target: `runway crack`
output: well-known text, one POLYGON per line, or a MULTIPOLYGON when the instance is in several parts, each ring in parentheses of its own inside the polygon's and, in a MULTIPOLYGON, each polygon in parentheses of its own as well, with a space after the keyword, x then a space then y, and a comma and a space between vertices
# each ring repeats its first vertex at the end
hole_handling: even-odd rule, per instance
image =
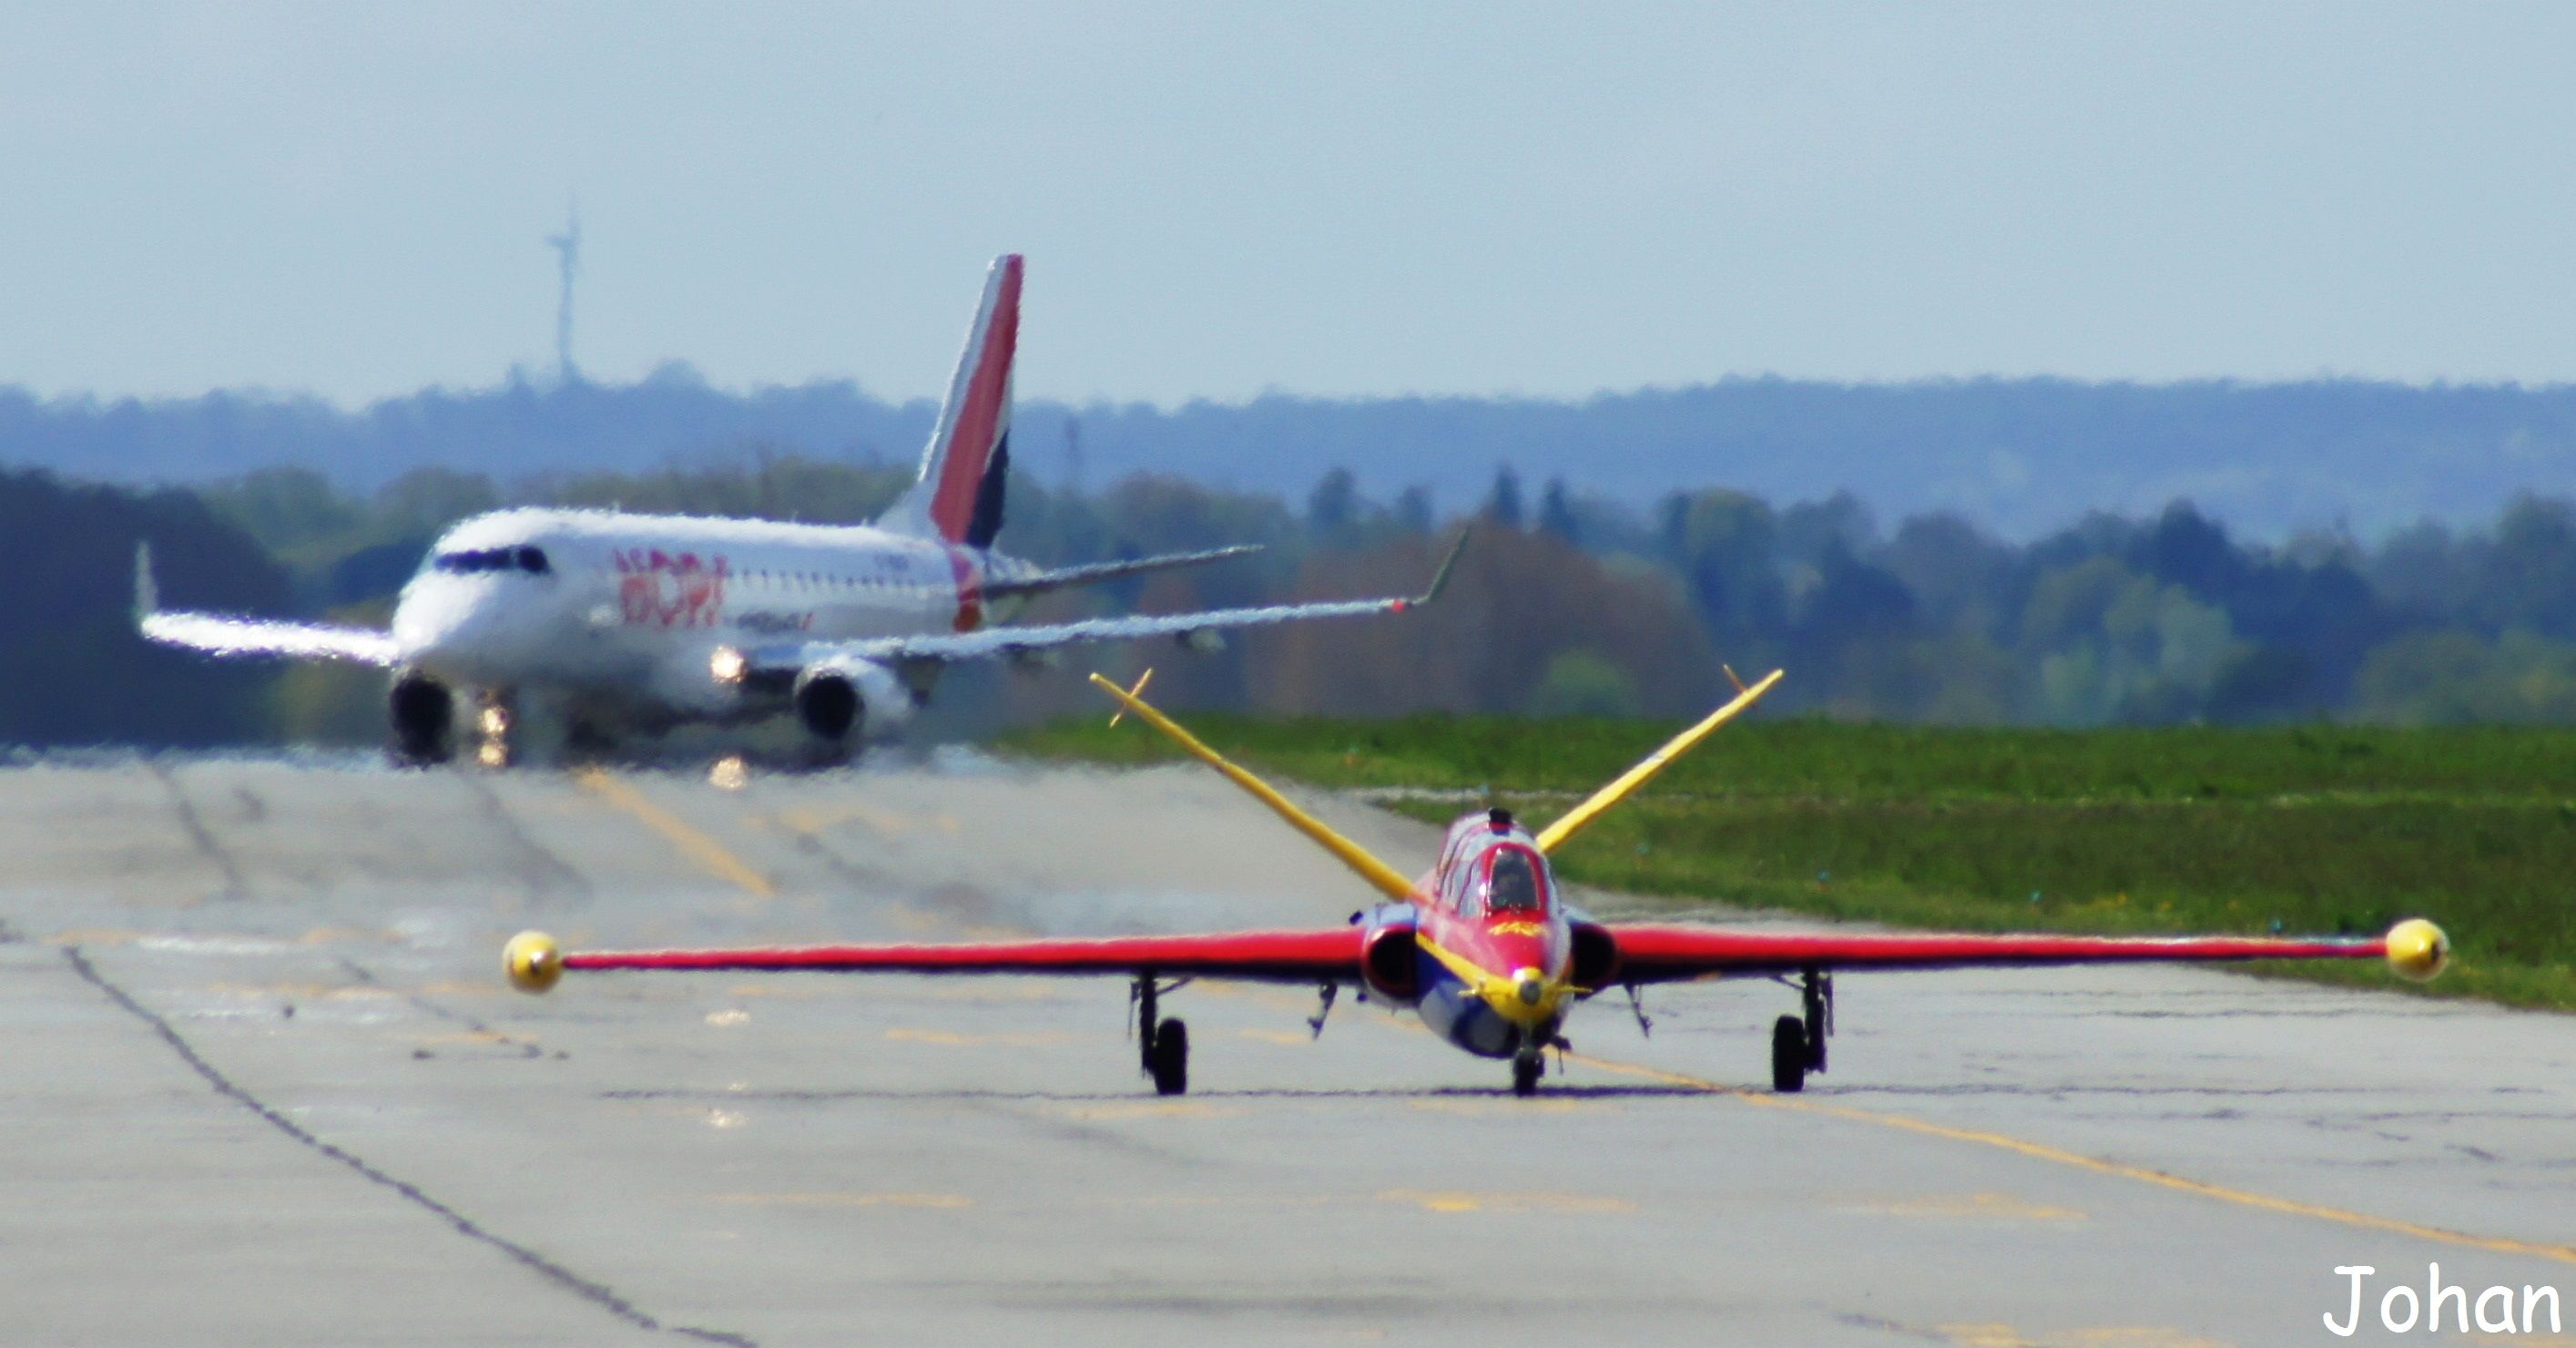
POLYGON ((564 1291, 574 1294, 638 1329, 742 1348, 758 1348, 754 1341, 740 1334, 691 1326, 666 1325, 608 1285, 581 1276, 530 1247, 500 1235, 414 1185, 388 1173, 359 1156, 325 1140, 242 1088, 206 1059, 172 1025, 101 974, 77 945, 62 947, 72 971, 150 1029, 216 1093, 239 1104, 300 1145, 338 1164, 439 1218, 458 1234, 495 1250, 564 1291))
POLYGON ((239 900, 248 897, 248 887, 237 863, 228 851, 219 844, 205 824, 194 804, 167 765, 155 759, 146 759, 145 767, 165 788, 173 800, 178 821, 199 852, 216 866, 224 880, 223 899, 239 900))

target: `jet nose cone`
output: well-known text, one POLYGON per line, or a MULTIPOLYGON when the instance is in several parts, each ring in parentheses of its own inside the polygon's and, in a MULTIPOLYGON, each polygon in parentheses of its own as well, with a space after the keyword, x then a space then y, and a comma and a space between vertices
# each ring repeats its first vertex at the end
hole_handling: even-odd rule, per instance
POLYGON ((1545 995, 1545 981, 1536 968, 1524 968, 1515 972, 1516 995, 1523 1004, 1529 1006, 1537 1006, 1545 995))

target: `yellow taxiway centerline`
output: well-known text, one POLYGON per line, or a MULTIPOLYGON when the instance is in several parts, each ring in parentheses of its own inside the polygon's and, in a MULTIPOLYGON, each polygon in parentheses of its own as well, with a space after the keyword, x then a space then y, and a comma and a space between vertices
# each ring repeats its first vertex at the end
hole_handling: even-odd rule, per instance
POLYGON ((639 819, 700 867, 760 898, 774 897, 776 889, 772 882, 702 831, 644 797, 632 785, 599 769, 588 769, 575 774, 576 783, 639 819))
POLYGON ((2576 1265, 2576 1247, 2482 1236, 2212 1184, 1995 1133, 1949 1126, 1906 1116, 1830 1104, 1744 1088, 1635 1064, 1571 1054, 1568 1059, 1605 1071, 1648 1079, 1731 1097, 1756 1106, 1796 1111, 1990 1147, 2067 1167, 2125 1179, 2246 1207, 2496 1253, 2531 1256, 2576 1265))

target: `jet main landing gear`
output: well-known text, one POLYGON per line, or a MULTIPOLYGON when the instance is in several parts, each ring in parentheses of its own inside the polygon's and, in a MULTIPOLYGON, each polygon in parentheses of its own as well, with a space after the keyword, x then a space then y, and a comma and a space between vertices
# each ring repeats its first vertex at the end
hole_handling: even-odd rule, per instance
POLYGON ((1831 975, 1816 969, 1807 969, 1800 978, 1803 1016, 1782 1015, 1774 1022, 1772 1040, 1772 1080, 1775 1091, 1791 1094, 1802 1090, 1807 1075, 1827 1070, 1826 1042, 1833 1029, 1833 991, 1831 975))
POLYGON ((1132 994, 1136 1007, 1141 1070, 1153 1081, 1158 1095, 1180 1095, 1186 1093, 1188 1074, 1188 1035, 1185 1023, 1178 1019, 1158 1019, 1158 994, 1182 985, 1175 982, 1171 989, 1161 988, 1155 975, 1149 971, 1137 977, 1132 994))

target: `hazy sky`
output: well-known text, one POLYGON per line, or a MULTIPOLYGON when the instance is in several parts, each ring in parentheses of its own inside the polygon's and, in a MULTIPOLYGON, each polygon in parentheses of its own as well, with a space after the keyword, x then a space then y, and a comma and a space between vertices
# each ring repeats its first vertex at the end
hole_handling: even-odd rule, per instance
POLYGON ((727 386, 845 376, 895 398, 939 390, 991 255, 1030 254, 1022 394, 1167 402, 1262 392, 1579 394, 1748 373, 1878 379, 1971 373, 2566 381, 2576 362, 2576 6, 2139 5, 1185 5, 383 4, 27 5, 0 10, 0 379, 49 393, 182 394, 249 384, 358 402, 431 384, 490 385, 515 361, 550 366, 556 277, 545 238, 577 195, 586 237, 575 354, 594 377, 630 380, 675 357, 727 386))

